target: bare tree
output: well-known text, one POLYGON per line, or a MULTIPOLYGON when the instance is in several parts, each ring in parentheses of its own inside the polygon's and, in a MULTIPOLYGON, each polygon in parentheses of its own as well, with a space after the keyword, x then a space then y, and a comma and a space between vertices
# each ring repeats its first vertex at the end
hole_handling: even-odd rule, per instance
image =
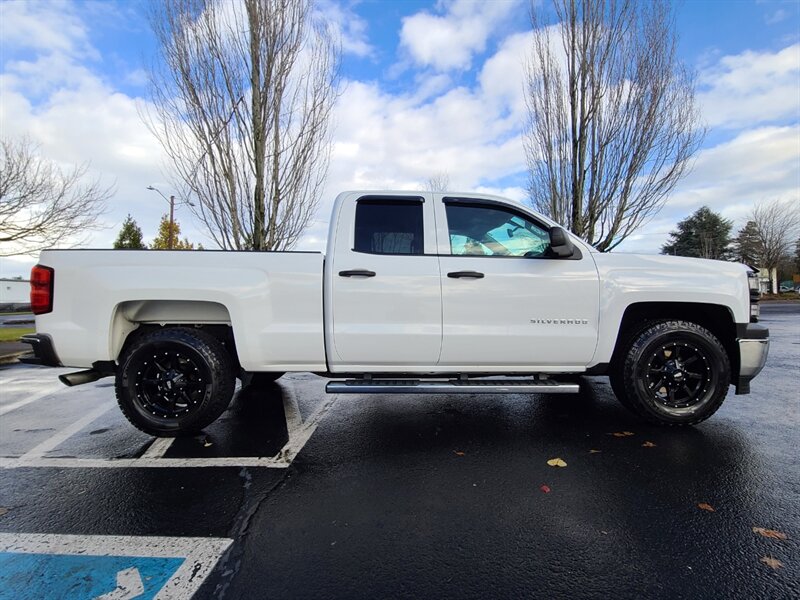
POLYGON ((633 0, 553 0, 559 23, 545 27, 543 7, 532 5, 533 53, 526 65, 528 123, 525 140, 531 198, 535 208, 566 226, 600 250, 610 251, 661 209, 668 195, 687 171, 692 157, 704 138, 705 129, 699 125, 699 113, 695 103, 693 77, 676 59, 676 40, 669 4, 664 0, 637 2, 633 0))
POLYGON ((63 170, 53 161, 41 157, 35 144, 28 137, 16 140, 4 139, 0 141, 0 243, 4 244, 0 250, 0 256, 32 254, 46 248, 66 243, 72 246, 80 244, 88 230, 98 228, 98 218, 104 213, 106 201, 113 195, 114 187, 103 187, 99 180, 85 181, 89 163, 75 166, 68 170, 63 170))
POLYGON ((427 179, 425 186, 425 190, 433 192, 443 192, 448 191, 450 184, 449 174, 445 171, 438 172, 427 179))
POLYGON ((282 250, 292 248, 315 212, 329 162, 329 123, 338 90, 339 47, 326 25, 313 19, 311 0, 164 0, 153 5, 151 24, 160 45, 160 63, 151 70, 151 96, 153 109, 144 117, 167 153, 175 181, 183 197, 195 196, 199 202, 195 210, 216 243, 226 249, 282 250))
POLYGON ((800 225, 800 208, 789 201, 774 200, 759 203, 755 206, 750 215, 749 220, 755 224, 756 235, 759 245, 760 262, 759 267, 768 269, 773 294, 778 292, 777 270, 782 261, 789 256, 793 240, 800 225))

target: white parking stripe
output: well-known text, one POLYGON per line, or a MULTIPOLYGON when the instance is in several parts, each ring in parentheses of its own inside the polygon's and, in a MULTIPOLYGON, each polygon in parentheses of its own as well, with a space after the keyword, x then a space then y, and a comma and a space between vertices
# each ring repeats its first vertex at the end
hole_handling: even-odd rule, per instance
POLYGON ((60 385, 48 388, 16 402, 0 407, 0 416, 1 416, 9 412, 43 398, 51 395, 64 388, 63 384, 58 384, 60 385))
POLYGON ((332 395, 315 410, 306 421, 302 421, 293 385, 283 384, 283 399, 288 437, 288 441, 274 457, 252 457, 163 458, 176 438, 156 438, 140 458, 127 459, 97 458, 45 457, 46 453, 54 449, 113 407, 113 403, 101 405, 78 421, 59 431, 18 458, 0 458, 0 469, 29 468, 186 468, 241 467, 284 468, 288 467, 310 438, 325 415, 337 399, 337 395, 332 395))
POLYGON ((29 461, 33 459, 37 459, 44 456, 44 454, 58 446, 70 437, 91 423, 103 414, 110 410, 115 405, 111 403, 100 406, 69 426, 59 431, 30 450, 20 457, 21 462, 29 461))
POLYGON ((203 458, 152 458, 116 459, 49 458, 45 457, 23 460, 19 458, 0 458, 0 469, 29 468, 190 468, 231 467, 244 467, 287 468, 291 462, 279 455, 275 457, 225 457, 203 458))
POLYGON ((289 465, 295 457, 302 449, 308 440, 315 431, 319 423, 337 399, 337 395, 332 395, 329 399, 322 403, 320 407, 310 416, 308 420, 295 430, 289 432, 289 439, 277 456, 289 465))
POLYGON ((163 457, 164 455, 171 446, 175 439, 176 438, 156 438, 151 444, 149 448, 142 454, 141 458, 146 458, 146 459, 163 457))

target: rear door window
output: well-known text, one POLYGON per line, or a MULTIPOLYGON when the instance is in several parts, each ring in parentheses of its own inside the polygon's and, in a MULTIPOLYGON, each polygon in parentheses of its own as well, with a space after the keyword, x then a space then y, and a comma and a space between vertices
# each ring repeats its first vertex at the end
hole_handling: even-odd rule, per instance
POLYGON ((423 205, 421 201, 405 200, 360 200, 356 206, 354 251, 359 252, 377 254, 422 255, 424 250, 423 227, 423 205))

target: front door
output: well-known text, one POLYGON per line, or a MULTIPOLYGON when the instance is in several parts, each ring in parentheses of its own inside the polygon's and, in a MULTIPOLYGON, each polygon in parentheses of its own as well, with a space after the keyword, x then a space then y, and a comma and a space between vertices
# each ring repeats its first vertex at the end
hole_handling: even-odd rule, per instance
POLYGON ((334 263, 328 272, 331 282, 331 304, 333 348, 329 349, 328 358, 332 371, 383 370, 387 371, 424 370, 436 365, 441 345, 441 293, 439 264, 436 249, 434 214, 430 198, 407 196, 364 196, 343 204, 338 217, 337 240, 332 259, 334 263))
POLYGON ((451 367, 455 370, 484 370, 490 372, 519 372, 568 370, 588 364, 594 353, 598 336, 599 286, 595 265, 588 251, 567 259, 550 258, 548 254, 549 240, 548 226, 522 210, 489 200, 445 198, 436 204, 439 227, 443 314, 443 336, 439 368, 451 367))

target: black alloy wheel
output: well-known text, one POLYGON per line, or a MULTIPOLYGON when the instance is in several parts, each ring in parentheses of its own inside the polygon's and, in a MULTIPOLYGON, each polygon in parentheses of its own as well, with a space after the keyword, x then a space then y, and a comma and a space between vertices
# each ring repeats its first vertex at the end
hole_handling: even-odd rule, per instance
POLYGON ((706 391, 713 385, 714 375, 711 369, 711 358, 697 345, 678 342, 671 342, 661 346, 648 361, 645 374, 646 384, 657 401, 669 408, 686 408, 694 405, 701 401, 706 391))
POLYGON ((211 372, 202 357, 186 346, 172 342, 163 342, 152 345, 152 356, 142 355, 134 366, 138 369, 135 381, 136 401, 140 408, 158 417, 176 419, 187 415, 194 410, 198 409, 211 385, 211 372))
POLYGON ((128 345, 120 358, 116 378, 116 391, 118 403, 124 415, 137 428, 151 435, 169 437, 194 434, 217 419, 227 407, 233 394, 235 379, 233 361, 223 344, 212 335, 202 330, 177 327, 169 327, 141 333, 128 345))
POLYGON ((666 425, 689 425, 698 423, 710 417, 722 404, 727 394, 731 377, 730 361, 726 351, 719 339, 707 329, 693 322, 680 320, 650 322, 631 337, 618 359, 619 363, 612 366, 612 387, 624 406, 642 418, 652 423, 666 425))

